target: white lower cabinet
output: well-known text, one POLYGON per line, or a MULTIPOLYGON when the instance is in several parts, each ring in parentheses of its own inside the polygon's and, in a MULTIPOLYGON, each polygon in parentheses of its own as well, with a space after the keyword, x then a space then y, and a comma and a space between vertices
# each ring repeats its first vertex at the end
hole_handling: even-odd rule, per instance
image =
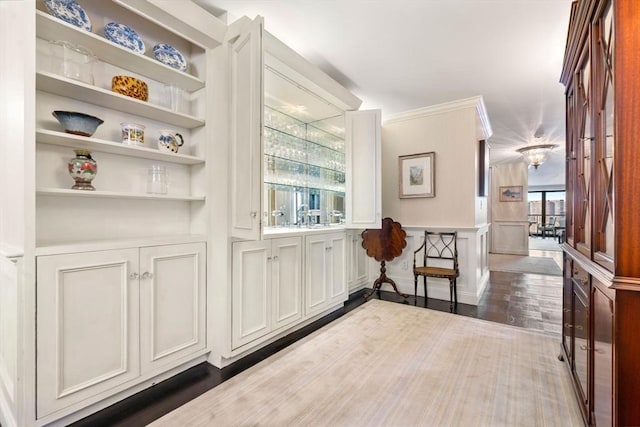
POLYGON ((288 237, 254 241, 237 242, 233 244, 232 335, 232 350, 264 337, 278 329, 298 321, 302 316, 301 294, 302 290, 302 237, 288 237))
POLYGON ((305 281, 305 315, 312 315, 322 311, 335 303, 344 301, 348 296, 348 289, 346 277, 345 232, 327 234, 307 235, 305 249, 306 268, 305 281))
POLYGON ((140 345, 142 369, 143 373, 173 365, 187 356, 206 347, 205 333, 206 329, 206 291, 205 244, 189 244, 140 248, 140 270, 142 274, 140 284, 140 320, 141 336, 140 345))
POLYGON ((37 413, 38 419, 68 407, 70 412, 98 401, 165 370, 170 369, 188 360, 189 355, 205 349, 205 243, 190 243, 186 244, 107 250, 41 256, 37 257, 37 413))
POLYGON ((365 250, 362 246, 362 240, 361 236, 362 230, 349 230, 347 233, 347 253, 348 257, 347 276, 348 285, 350 291, 355 289, 367 283, 369 277, 368 270, 368 258, 365 250))

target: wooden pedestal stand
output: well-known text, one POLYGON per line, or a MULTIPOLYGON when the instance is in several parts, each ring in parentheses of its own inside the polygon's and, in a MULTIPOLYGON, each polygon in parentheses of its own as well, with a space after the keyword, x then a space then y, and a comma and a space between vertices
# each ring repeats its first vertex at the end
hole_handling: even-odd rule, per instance
POLYGON ((383 283, 389 283, 395 292, 406 299, 409 295, 400 293, 394 281, 390 279, 386 276, 386 269, 385 265, 386 261, 391 261, 396 257, 401 255, 403 250, 406 246, 406 233, 402 228, 401 224, 387 217, 382 220, 382 229, 368 229, 362 232, 362 245, 368 256, 381 263, 380 276, 374 283, 372 289, 364 295, 365 299, 369 297, 377 290, 380 298, 380 289, 383 283))

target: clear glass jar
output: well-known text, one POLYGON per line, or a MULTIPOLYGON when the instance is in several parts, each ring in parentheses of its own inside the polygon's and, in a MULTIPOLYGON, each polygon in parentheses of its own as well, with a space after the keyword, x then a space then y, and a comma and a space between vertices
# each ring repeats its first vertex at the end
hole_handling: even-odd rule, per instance
POLYGON ((168 190, 168 180, 166 168, 163 166, 157 165, 153 165, 148 169, 147 186, 147 193, 152 194, 158 194, 162 195, 167 194, 168 190))
POLYGON ((78 45, 74 45, 66 41, 49 41, 49 47, 51 62, 51 71, 56 74, 92 85, 94 85, 93 68, 96 58, 90 50, 84 47, 78 45))

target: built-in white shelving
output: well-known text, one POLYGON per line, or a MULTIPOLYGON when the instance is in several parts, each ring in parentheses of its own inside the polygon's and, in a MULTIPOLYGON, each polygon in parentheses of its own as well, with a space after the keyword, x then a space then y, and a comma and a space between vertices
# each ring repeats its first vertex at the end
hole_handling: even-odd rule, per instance
POLYGON ((170 194, 163 195, 155 194, 149 194, 118 192, 97 190, 95 191, 40 187, 36 189, 36 194, 42 196, 73 197, 105 198, 120 199, 160 200, 179 201, 205 201, 205 196, 174 195, 170 194))
POLYGON ((176 126, 191 129, 203 126, 205 122, 203 119, 173 111, 163 107, 116 93, 108 90, 54 74, 49 72, 39 71, 36 75, 36 86, 38 90, 74 99, 127 113, 152 119, 176 126))
POLYGON ((36 11, 36 28, 38 37, 48 40, 70 40, 91 50, 100 60, 120 67, 124 67, 163 83, 178 85, 188 92, 192 92, 206 86, 204 81, 189 74, 178 70, 161 63, 154 59, 115 44, 101 36, 75 27, 41 11, 36 11))
POLYGON ((87 149, 87 150, 147 159, 187 165, 194 165, 204 163, 205 159, 201 157, 197 157, 178 153, 168 153, 160 151, 157 149, 126 145, 119 142, 110 141, 91 137, 80 136, 61 132, 44 129, 36 129, 36 142, 41 143, 69 147, 75 149, 87 149))

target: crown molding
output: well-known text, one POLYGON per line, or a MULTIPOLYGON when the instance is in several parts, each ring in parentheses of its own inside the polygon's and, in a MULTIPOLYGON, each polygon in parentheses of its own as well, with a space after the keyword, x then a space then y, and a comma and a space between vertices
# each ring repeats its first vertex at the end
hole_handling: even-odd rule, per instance
POLYGON ((482 95, 468 98, 416 109, 406 111, 389 116, 384 121, 383 126, 389 124, 435 115, 447 113, 460 110, 475 108, 477 120, 476 133, 477 140, 488 139, 493 133, 482 95))

